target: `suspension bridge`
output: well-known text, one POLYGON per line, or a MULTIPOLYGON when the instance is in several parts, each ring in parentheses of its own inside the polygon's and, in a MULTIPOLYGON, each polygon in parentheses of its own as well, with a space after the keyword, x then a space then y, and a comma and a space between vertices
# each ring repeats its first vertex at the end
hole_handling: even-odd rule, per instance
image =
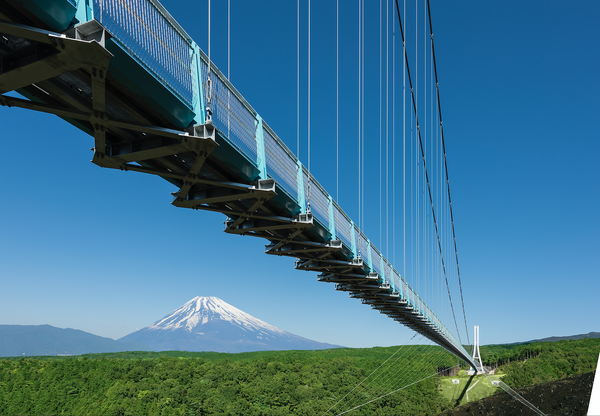
POLYGON ((319 272, 319 281, 335 283, 336 287, 421 334, 476 367, 471 356, 445 325, 300 161, 159 2, 152 0, 123 1, 119 0, 53 0, 46 2, 32 0, 27 2, 7 1, 1 7, 0 104, 54 114, 95 137, 93 163, 103 167, 156 175, 178 187, 173 206, 220 212, 227 216, 225 232, 267 239, 266 254, 295 257, 297 269, 319 272), (5 94, 12 91, 18 91, 25 99, 5 94))
MULTIPOLYGON (((296 258, 296 269, 317 272, 319 281, 334 283, 335 287, 424 336, 481 372, 481 364, 465 349, 458 330, 454 334, 361 229, 344 210, 214 64, 206 54, 157 0, 6 0, 0 6, 0 105, 7 107, 17 107, 56 115, 94 137, 93 162, 100 167, 156 175, 177 187, 172 204, 178 207, 223 213, 226 217, 225 232, 267 239, 266 254, 296 258), (18 92, 24 99, 10 93, 18 92)), ((407 50, 400 48, 411 94, 406 112, 414 111, 415 134, 420 144, 419 162, 423 173, 421 186, 423 204, 430 207, 428 232, 434 235, 440 274, 445 277, 446 272, 434 202, 421 134, 407 50)), ((396 12, 403 46, 405 41, 400 9, 396 1, 396 12)), ((439 91, 431 89, 430 94, 437 94, 438 120, 443 145, 439 91)), ((451 208, 446 167, 445 176, 440 174, 440 183, 447 186, 446 202, 451 208)), ((430 52, 434 63, 433 34, 429 20, 431 39, 430 52)), ((452 221, 453 254, 458 261, 452 221)), ((453 309, 451 318, 456 326, 456 316, 453 309)), ((447 277, 444 284, 450 296, 447 277)))

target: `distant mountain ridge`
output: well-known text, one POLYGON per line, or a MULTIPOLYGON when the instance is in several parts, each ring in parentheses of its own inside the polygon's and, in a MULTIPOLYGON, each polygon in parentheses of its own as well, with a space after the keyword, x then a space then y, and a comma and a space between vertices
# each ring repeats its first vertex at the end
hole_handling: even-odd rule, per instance
POLYGON ((146 351, 152 349, 147 346, 134 342, 122 342, 88 333, 83 331, 69 328, 65 329, 55 327, 48 325, 0 325, 0 357, 19 356, 54 355, 77 355, 89 353, 119 352, 126 351, 146 351))
POLYGON ((600 338, 600 332, 590 332, 587 334, 583 334, 568 336, 559 337, 555 336, 539 339, 528 341, 524 343, 551 342, 565 340, 578 340, 588 338, 600 338))
POLYGON ((168 315, 150 325, 124 337, 118 341, 134 341, 142 343, 158 350, 212 351, 232 353, 267 350, 320 349, 337 348, 341 346, 317 342, 289 333, 250 315, 216 297, 201 297, 197 296, 168 315))
POLYGON ((569 336, 555 336, 527 341, 520 342, 516 342, 504 344, 492 344, 495 345, 505 345, 510 346, 514 345, 514 346, 518 345, 535 343, 544 342, 555 342, 565 340, 578 340, 588 338, 600 338, 600 332, 590 332, 587 334, 581 334, 569 336))

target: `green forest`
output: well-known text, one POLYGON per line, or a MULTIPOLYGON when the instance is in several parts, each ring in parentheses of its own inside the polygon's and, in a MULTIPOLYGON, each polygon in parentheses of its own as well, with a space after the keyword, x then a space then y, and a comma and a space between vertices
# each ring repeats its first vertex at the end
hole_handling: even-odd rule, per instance
MULTIPOLYGON (((134 352, 61 357, 20 357, 0 359, 0 415, 190 415, 321 415, 396 351, 398 347, 366 349, 338 349, 315 351, 279 351, 234 354, 177 352, 134 352)), ((481 352, 486 364, 505 363, 501 367, 506 374, 504 380, 513 387, 536 383, 594 370, 600 350, 600 338, 575 341, 529 344, 514 347, 500 346, 481 346, 481 352)), ((437 377, 431 377, 361 408, 351 414, 370 415, 436 415, 453 405, 439 393, 437 377)), ((434 346, 409 346, 418 351, 419 360, 399 360, 395 365, 416 375, 436 373, 442 367, 454 367, 460 362, 454 357, 434 346)))
POLYGON ((494 367, 500 366, 507 375, 502 380, 512 387, 516 388, 556 380, 577 374, 581 374, 595 370, 600 352, 600 338, 591 338, 590 339, 510 345, 493 345, 481 347, 482 360, 484 365, 494 367))

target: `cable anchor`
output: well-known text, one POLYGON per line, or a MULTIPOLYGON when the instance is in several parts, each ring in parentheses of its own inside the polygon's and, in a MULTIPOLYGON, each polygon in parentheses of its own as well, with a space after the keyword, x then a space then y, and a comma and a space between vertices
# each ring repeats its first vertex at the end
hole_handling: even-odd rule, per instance
POLYGON ((208 124, 212 124, 212 112, 211 107, 212 87, 211 74, 209 71, 209 75, 207 81, 207 97, 206 114, 206 118, 205 123, 208 124))

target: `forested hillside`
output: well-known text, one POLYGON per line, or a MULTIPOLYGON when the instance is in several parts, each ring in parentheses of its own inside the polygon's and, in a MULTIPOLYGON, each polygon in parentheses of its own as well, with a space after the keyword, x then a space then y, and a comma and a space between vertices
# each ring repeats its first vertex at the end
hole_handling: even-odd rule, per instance
MULTIPOLYGON (((309 415, 322 414, 396 351, 398 347, 363 349, 338 349, 315 351, 276 351, 233 354, 218 353, 154 352, 132 352, 88 355, 75 357, 44 357, 0 359, 0 415, 100 414, 105 415, 309 415)), ((481 351, 486 364, 506 363, 500 367, 507 374, 502 379, 514 388, 594 371, 600 351, 600 338, 513 346, 482 346, 481 351)), ((453 405, 438 392, 439 379, 433 377, 363 407, 353 414, 369 415, 436 415, 453 405)), ((423 350, 418 361, 399 360, 396 368, 430 376, 439 369, 428 364, 433 356, 438 363, 441 356, 439 347, 411 346, 423 350)), ((440 365, 451 367, 459 363, 456 358, 446 353, 440 365)), ((389 391, 401 386, 389 384, 389 391)), ((365 402, 375 397, 364 397, 365 402)))
MULTIPOLYGON (((309 351, 265 352, 238 354, 194 353, 138 353, 104 354, 76 357, 31 358, 0 360, 0 413, 6 415, 72 414, 133 415, 207 415, 220 414, 243 415, 309 415, 322 414, 399 347, 386 348, 309 351), (117 356, 137 358, 113 358, 117 356)), ((439 413, 450 404, 441 400, 436 390, 435 377, 429 379, 364 407, 359 414, 402 414, 411 415, 439 413)), ((431 375, 438 369, 427 368, 427 355, 432 354, 439 361, 440 347, 428 347, 419 363, 399 362, 398 366, 431 375)), ((447 353, 446 366, 455 366, 459 360, 447 353)))
POLYGON ((482 359, 485 365, 494 367, 500 365, 503 371, 508 375, 502 380, 513 387, 521 387, 560 379, 577 374, 581 374, 595 370, 600 352, 600 338, 587 338, 589 339, 527 344, 505 346, 501 345, 481 346, 482 359))

